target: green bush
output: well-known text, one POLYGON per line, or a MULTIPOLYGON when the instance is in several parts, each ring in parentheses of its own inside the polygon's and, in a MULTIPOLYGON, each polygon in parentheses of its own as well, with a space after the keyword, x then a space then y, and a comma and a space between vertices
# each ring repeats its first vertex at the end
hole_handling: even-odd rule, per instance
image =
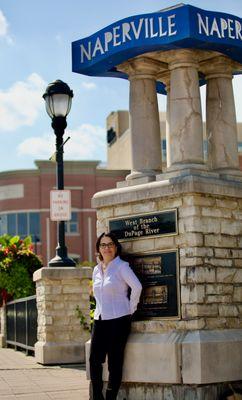
POLYGON ((96 304, 95 299, 93 296, 92 289, 92 280, 89 280, 90 292, 89 298, 90 304, 90 309, 89 313, 90 319, 90 323, 89 325, 84 314, 78 305, 75 310, 77 318, 80 320, 80 324, 84 330, 89 330, 87 331, 91 332, 93 323, 94 321, 94 313, 96 304))
MULTIPOLYGON (((91 332, 94 319, 95 304, 96 306, 95 300, 93 296, 92 289, 92 280, 89 280, 90 292, 89 300, 90 302, 90 313, 89 311, 90 319, 90 324, 88 324, 85 316, 83 312, 80 308, 79 306, 76 306, 75 312, 77 317, 80 321, 80 324, 84 330, 89 330, 87 331, 91 332)), ((97 263, 89 261, 81 261, 83 262, 79 262, 76 266, 78 268, 86 267, 90 267, 94 268, 94 267, 97 263)))
POLYGON ((0 303, 7 298, 17 299, 35 294, 35 286, 32 279, 34 271, 42 267, 42 264, 38 256, 34 255, 31 237, 27 237, 23 240, 18 236, 10 237, 12 236, 6 234, 0 237, 0 303))

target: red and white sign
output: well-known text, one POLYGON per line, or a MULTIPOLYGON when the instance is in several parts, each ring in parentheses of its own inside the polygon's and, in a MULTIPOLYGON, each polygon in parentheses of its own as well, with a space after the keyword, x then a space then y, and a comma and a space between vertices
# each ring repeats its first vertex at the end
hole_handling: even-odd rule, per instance
POLYGON ((50 219, 53 221, 66 221, 71 220, 71 194, 70 190, 51 190, 50 193, 50 219))

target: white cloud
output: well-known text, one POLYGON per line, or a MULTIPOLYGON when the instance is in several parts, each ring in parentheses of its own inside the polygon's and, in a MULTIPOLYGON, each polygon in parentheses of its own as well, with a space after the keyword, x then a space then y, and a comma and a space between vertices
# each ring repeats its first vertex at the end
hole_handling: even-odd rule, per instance
POLYGON ((32 73, 25 81, 19 81, 14 83, 9 89, 0 91, 0 131, 13 131, 23 126, 32 126, 38 117, 39 111, 43 108, 44 104, 42 97, 46 84, 44 80, 36 73, 32 73))
MULTIPOLYGON (((106 133, 105 129, 99 126, 95 126, 90 124, 82 124, 82 125, 73 130, 67 130, 64 137, 64 141, 70 135, 70 140, 64 145, 64 159, 75 160, 73 159, 92 160, 94 159, 99 160, 106 160, 106 133)), ((52 155, 55 150, 54 144, 55 140, 54 133, 46 134, 41 137, 32 137, 25 140, 18 146, 18 154, 31 156, 36 159, 44 158, 48 159, 52 155)))
POLYGON ((88 90, 96 89, 97 85, 95 83, 91 82, 82 82, 82 87, 88 90))
POLYGON ((8 29, 9 25, 7 20, 5 16, 1 10, 0 11, 0 39, 1 37, 7 40, 7 43, 12 45, 13 43, 13 39, 9 36, 8 31, 8 29))
POLYGON ((0 11, 0 36, 3 37, 7 36, 8 27, 8 23, 6 19, 6 18, 1 10, 0 11))
POLYGON ((61 34, 56 34, 55 37, 55 39, 58 44, 62 44, 63 43, 63 39, 61 34))
POLYGON ((32 156, 39 159, 42 158, 47 159, 54 153, 55 149, 55 141, 54 134, 47 134, 41 137, 31 137, 26 139, 21 143, 17 146, 17 151, 19 155, 23 155, 32 156))

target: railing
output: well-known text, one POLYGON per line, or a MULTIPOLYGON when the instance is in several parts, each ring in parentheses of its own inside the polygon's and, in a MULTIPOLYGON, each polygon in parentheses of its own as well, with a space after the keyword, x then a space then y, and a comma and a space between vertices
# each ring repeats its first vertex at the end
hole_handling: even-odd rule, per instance
POLYGON ((34 345, 37 340, 37 317, 36 296, 31 296, 24 298, 6 303, 6 326, 7 336, 6 343, 9 345, 13 345, 16 349, 19 347, 26 349, 27 354, 29 350, 34 350, 34 345))

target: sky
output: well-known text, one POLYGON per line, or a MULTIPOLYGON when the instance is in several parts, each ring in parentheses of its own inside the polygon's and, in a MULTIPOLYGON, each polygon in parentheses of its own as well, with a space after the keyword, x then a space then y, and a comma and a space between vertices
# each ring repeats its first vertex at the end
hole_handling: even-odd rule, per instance
MULTIPOLYGON (((90 35, 114 22, 129 16, 154 12, 179 3, 173 0, 122 0, 118 2, 113 0, 70 0, 66 1, 58 0, 0 0, 0 167, 0 171, 35 168, 34 159, 48 160, 55 149, 55 138, 42 96, 48 84, 59 78, 67 83, 74 92, 72 107, 67 119, 68 125, 65 135, 72 137, 65 145, 64 160, 97 160, 106 161, 106 118, 111 111, 128 109, 129 95, 129 84, 126 80, 115 78, 89 77, 72 72, 71 59, 71 42, 90 35)), ((206 1, 190 1, 189 4, 208 10, 225 12, 242 17, 242 0, 208 0, 206 1)), ((242 121, 242 76, 236 76, 233 81, 237 117, 237 121, 242 121)), ((159 109, 165 112, 166 102, 165 96, 159 95, 159 109)), ((202 89, 202 106, 204 110, 204 89, 202 89)))

